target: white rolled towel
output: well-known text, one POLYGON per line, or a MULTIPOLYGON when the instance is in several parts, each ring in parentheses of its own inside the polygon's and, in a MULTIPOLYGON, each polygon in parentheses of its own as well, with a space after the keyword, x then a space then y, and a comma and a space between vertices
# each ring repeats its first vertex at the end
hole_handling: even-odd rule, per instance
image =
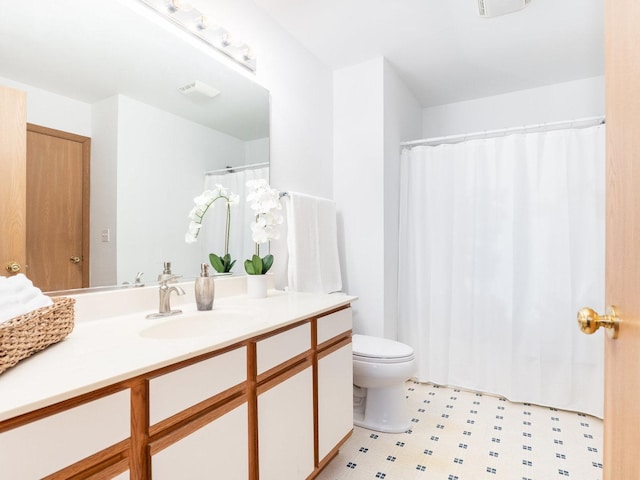
POLYGON ((0 309, 4 305, 8 303, 18 302, 16 295, 16 282, 11 282, 5 277, 1 277, 4 281, 0 282, 0 309))
POLYGON ((0 310, 16 307, 20 305, 20 303, 15 295, 6 295, 4 296, 0 296, 0 310))
POLYGON ((33 283, 23 274, 20 273, 14 276, 7 278, 6 283, 9 289, 11 289, 14 293, 18 293, 23 290, 28 288, 33 287, 33 283))
POLYGON ((24 306, 20 304, 16 306, 0 309, 0 323, 22 315, 28 312, 24 311, 24 306))
POLYGON ((28 278, 22 274, 18 274, 5 280, 0 284, 3 288, 0 291, 0 321, 4 321, 27 313, 39 308, 52 305, 53 302, 51 298, 43 294, 39 288, 33 286, 32 282, 28 278))
POLYGON ((26 309, 26 313, 40 308, 50 306, 54 304, 51 298, 42 294, 23 304, 26 309))
POLYGON ((16 296, 19 302, 23 304, 26 304, 35 299, 42 296, 42 292, 39 288, 31 286, 33 287, 28 287, 21 290, 17 292, 16 296))

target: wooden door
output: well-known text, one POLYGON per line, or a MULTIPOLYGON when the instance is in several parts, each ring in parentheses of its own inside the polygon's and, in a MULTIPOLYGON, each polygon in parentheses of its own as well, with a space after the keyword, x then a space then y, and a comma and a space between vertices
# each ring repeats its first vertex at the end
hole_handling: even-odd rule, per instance
POLYGON ((27 132, 27 218, 26 237, 27 275, 35 285, 44 291, 62 290, 89 287, 89 160, 90 138, 28 124, 27 132))
POLYGON ((26 175, 25 167, 26 131, 26 93, 6 87, 0 86, 0 180, 2 184, 0 191, 0 275, 7 275, 11 274, 6 270, 7 265, 14 263, 22 269, 25 263, 25 205, 26 199, 25 195, 26 175))
POLYGON ((605 33, 607 156, 606 257, 606 301, 608 305, 615 305, 622 319, 618 339, 605 339, 604 474, 604 480, 640 480, 640 462, 637 455, 640 444, 640 46, 640 3, 636 0, 605 0, 605 33))

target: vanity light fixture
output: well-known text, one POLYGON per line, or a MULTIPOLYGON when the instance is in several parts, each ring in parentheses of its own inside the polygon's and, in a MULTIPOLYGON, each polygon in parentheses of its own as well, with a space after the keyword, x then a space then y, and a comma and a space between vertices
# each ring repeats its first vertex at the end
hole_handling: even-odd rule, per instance
POLYGON ((218 25, 210 24, 205 14, 188 4, 184 3, 180 0, 139 0, 144 4, 206 43, 255 73, 256 67, 256 59, 250 48, 244 43, 234 41, 228 31, 218 25))

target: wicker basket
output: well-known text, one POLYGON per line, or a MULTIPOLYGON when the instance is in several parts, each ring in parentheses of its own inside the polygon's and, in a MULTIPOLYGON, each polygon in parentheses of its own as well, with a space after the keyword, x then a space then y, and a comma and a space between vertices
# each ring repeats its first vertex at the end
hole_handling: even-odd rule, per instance
POLYGON ((44 307, 4 322, 0 323, 0 373, 13 366, 23 359, 63 339, 74 329, 74 307, 75 299, 64 297, 54 297, 52 306, 44 307))

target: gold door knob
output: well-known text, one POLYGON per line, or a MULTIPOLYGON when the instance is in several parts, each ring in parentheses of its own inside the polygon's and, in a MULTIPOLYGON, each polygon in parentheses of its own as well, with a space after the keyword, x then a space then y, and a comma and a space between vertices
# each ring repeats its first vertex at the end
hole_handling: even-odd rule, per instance
POLYGON ((21 266, 16 262, 11 262, 7 264, 6 267, 7 272, 12 273, 16 273, 20 272, 21 268, 21 266))
POLYGON ((71 256, 70 259, 71 263, 77 264, 80 263, 81 260, 80 257, 76 256, 71 256))
POLYGON ((601 326, 605 328, 609 337, 613 339, 617 338, 618 334, 620 320, 614 306, 608 306, 605 315, 598 315, 593 309, 587 308, 583 308, 578 311, 577 318, 578 323, 582 332, 586 334, 591 334, 598 330, 601 326))

